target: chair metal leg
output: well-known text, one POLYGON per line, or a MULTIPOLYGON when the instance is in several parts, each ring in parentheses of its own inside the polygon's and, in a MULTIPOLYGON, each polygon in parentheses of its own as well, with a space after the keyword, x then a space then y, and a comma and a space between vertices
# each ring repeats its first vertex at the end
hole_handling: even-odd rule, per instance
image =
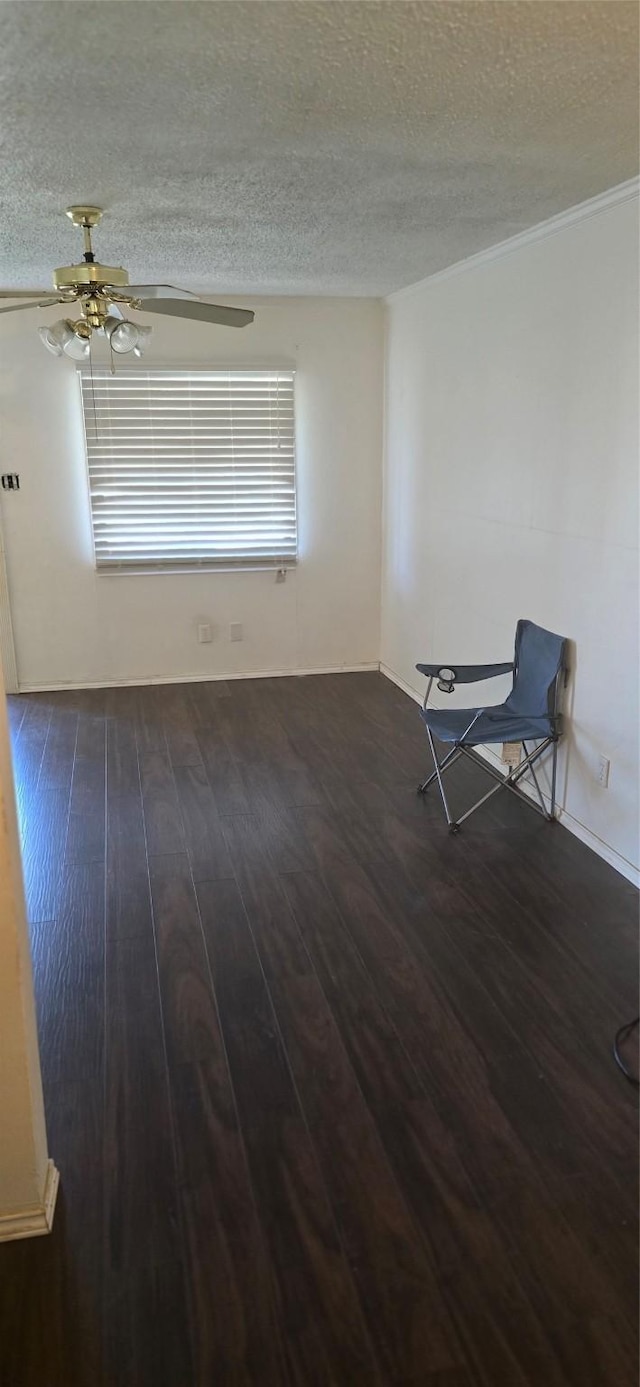
POLYGON ((418 788, 418 793, 424 793, 433 782, 437 780, 449 829, 453 833, 458 833, 463 822, 478 808, 501 789, 507 789, 548 821, 555 822, 558 741, 550 736, 529 751, 526 742, 522 742, 525 758, 505 777, 495 768, 479 756, 475 748, 458 743, 449 751, 442 761, 438 761, 433 735, 428 725, 426 729, 434 764, 434 771, 418 788), (489 775, 497 783, 456 820, 452 818, 443 783, 442 773, 462 755, 466 756, 489 775), (533 764, 553 745, 551 800, 551 809, 548 811, 533 764), (537 793, 539 805, 523 792, 518 783, 527 772, 531 774, 537 793))
POLYGON ((551 792, 551 802, 550 821, 556 821, 556 816, 555 810, 556 808, 556 790, 557 770, 558 742, 556 738, 553 745, 552 775, 551 792))
POLYGON ((461 747, 462 752, 496 782, 493 788, 472 805, 457 821, 459 825, 499 790, 504 789, 515 795, 537 813, 549 821, 549 814, 542 798, 540 808, 530 797, 525 795, 517 783, 527 771, 532 769, 532 763, 540 757, 552 742, 548 739, 528 753, 525 759, 505 778, 496 769, 478 755, 473 747, 461 747))
MULTIPOLYGON (((447 755, 440 764, 440 770, 442 771, 462 755, 462 753, 459 749, 454 747, 447 755)), ((437 773, 435 770, 423 783, 419 785, 417 793, 424 794, 428 788, 437 778, 437 773)))
POLYGON ((434 772, 437 779, 448 825, 452 832, 458 832, 458 825, 453 820, 451 816, 445 792, 441 772, 441 767, 438 761, 433 737, 430 728, 427 726, 426 730, 430 745, 434 763, 434 772))
MULTIPOLYGON (((533 762, 532 761, 528 768, 533 780, 541 807, 541 811, 546 818, 549 817, 541 790, 534 767, 533 762)), ((526 742, 522 740, 522 745, 525 752, 527 758, 529 754, 527 748, 526 742)))
POLYGON ((470 816, 477 809, 495 794, 499 793, 504 786, 502 785, 496 784, 483 796, 477 801, 459 818, 458 823, 460 824, 470 816))

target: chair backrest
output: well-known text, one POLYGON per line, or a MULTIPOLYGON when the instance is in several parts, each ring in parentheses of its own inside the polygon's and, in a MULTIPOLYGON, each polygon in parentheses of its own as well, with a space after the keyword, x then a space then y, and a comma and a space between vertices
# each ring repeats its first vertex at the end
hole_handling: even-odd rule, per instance
POLYGON ((553 717, 555 709, 555 682, 560 670, 565 667, 566 639, 525 619, 518 621, 516 632, 513 687, 505 703, 514 712, 532 717, 553 717))

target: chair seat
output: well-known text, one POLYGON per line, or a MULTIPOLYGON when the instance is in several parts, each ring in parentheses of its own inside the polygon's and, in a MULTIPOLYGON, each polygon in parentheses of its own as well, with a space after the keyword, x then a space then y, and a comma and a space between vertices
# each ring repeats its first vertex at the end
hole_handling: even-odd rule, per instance
POLYGON ((528 717, 513 712, 503 704, 481 710, 477 708, 433 709, 429 708, 420 710, 423 720, 437 739, 445 743, 459 742, 463 737, 465 745, 476 745, 520 741, 530 739, 541 739, 554 735, 552 720, 548 717, 528 717), (481 714, 468 735, 464 737, 465 731, 479 710, 481 714))

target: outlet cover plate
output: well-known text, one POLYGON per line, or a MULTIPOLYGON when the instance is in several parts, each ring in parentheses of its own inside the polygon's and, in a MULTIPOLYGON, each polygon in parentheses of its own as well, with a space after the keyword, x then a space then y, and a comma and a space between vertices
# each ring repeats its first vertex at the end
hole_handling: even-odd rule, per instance
POLYGON ((601 754, 598 761, 597 774, 597 783, 603 788, 607 788, 609 783, 610 763, 610 759, 601 754))

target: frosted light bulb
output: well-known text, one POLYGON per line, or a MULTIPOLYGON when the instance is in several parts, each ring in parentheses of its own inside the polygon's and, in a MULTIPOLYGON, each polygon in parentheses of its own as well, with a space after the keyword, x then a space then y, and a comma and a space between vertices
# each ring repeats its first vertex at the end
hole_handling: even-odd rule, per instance
POLYGON ((56 356, 60 356, 67 344, 73 340, 75 335, 67 320, 60 320, 49 326, 41 326, 38 330, 40 338, 49 351, 56 356))
POLYGON ((89 339, 72 334, 71 339, 66 342, 63 347, 64 354, 75 360, 80 361, 85 359, 89 356, 90 346, 89 339))
POLYGON ((116 327, 118 327, 122 319, 110 314, 105 318, 101 328, 98 331, 102 332, 108 338, 110 338, 111 334, 116 327))
POLYGON ((139 337, 139 329, 135 324, 126 320, 118 322, 117 326, 112 329, 109 334, 109 338, 112 349, 116 352, 121 353, 126 353, 132 350, 138 345, 139 337))
POLYGON ((149 342, 152 329, 150 327, 142 326, 138 328, 138 340, 133 349, 134 355, 139 358, 142 356, 149 342))

